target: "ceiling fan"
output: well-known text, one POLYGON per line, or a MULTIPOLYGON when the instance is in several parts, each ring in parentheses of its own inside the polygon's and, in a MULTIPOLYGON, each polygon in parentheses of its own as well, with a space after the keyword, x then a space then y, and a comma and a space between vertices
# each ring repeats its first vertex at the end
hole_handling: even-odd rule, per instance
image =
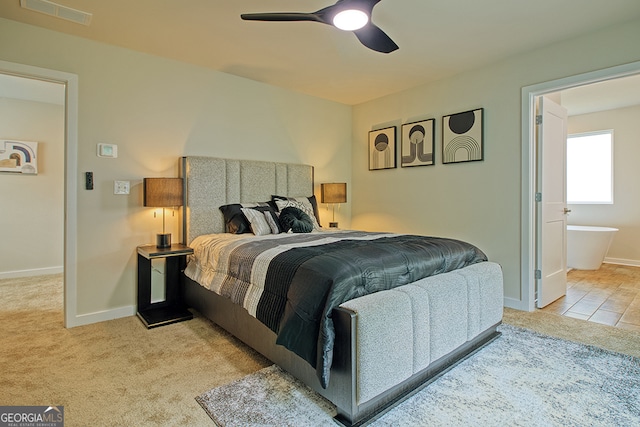
POLYGON ((311 13, 290 12, 276 13, 256 13, 242 14, 241 19, 246 20, 269 21, 311 21, 331 25, 346 31, 352 31, 363 45, 373 50, 384 53, 389 53, 398 49, 396 43, 383 31, 371 22, 371 16, 373 8, 381 0, 338 0, 335 4, 311 13))

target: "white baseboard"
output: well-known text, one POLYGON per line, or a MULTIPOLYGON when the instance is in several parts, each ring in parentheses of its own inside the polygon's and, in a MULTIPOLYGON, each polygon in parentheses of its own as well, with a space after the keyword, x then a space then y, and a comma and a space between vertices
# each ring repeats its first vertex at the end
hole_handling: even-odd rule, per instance
MULTIPOLYGON (((132 316, 136 314, 138 308, 134 305, 131 305, 98 312, 79 315, 69 321, 64 326, 68 328, 86 325, 119 318, 132 316)), ((64 273, 64 266, 54 267, 14 271, 0 272, 0 279, 9 279, 25 277, 34 277, 38 276, 64 273)))
POLYGON ((612 258, 606 257, 604 260, 605 263, 622 265, 631 266, 636 266, 640 267, 640 260, 633 260, 616 258, 612 258))
POLYGON ((0 272, 0 279, 7 279, 38 276, 55 274, 59 274, 64 272, 64 266, 58 266, 56 267, 52 267, 24 270, 0 272))
POLYGON ((69 328, 91 324, 135 315, 137 311, 136 306, 132 305, 103 311, 78 315, 64 326, 69 328))

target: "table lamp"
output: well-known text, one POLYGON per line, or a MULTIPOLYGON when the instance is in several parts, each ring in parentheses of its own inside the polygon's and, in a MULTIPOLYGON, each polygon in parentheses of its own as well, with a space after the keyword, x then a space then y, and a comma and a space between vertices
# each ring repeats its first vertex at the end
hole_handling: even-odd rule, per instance
POLYGON ((165 209, 168 207, 175 208, 183 205, 183 182, 182 178, 144 178, 144 207, 161 207, 163 210, 163 227, 162 234, 157 234, 157 239, 156 244, 157 248, 167 248, 171 247, 171 234, 165 232, 165 209))
POLYGON ((347 196, 346 183, 322 183, 321 186, 321 203, 332 204, 333 213, 332 222, 328 223, 330 228, 337 228, 338 224, 335 220, 335 204, 338 204, 338 209, 340 203, 345 203, 347 200, 347 196))

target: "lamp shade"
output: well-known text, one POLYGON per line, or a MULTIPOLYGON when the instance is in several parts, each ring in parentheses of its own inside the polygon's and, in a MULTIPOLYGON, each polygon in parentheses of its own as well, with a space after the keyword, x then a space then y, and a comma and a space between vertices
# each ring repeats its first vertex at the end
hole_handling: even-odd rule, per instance
POLYGON ((182 178, 144 178, 144 206, 149 207, 174 207, 183 205, 183 182, 182 178))
POLYGON ((346 203, 347 199, 347 194, 346 183, 322 183, 321 186, 321 203, 346 203))

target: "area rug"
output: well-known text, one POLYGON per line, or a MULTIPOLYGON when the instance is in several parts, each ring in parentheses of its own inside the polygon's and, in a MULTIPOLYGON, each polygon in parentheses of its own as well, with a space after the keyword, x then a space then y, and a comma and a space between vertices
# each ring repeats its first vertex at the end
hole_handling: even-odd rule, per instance
MULTIPOLYGON (((524 329, 501 325, 501 336, 442 375, 429 385, 370 422, 371 426, 562 426, 640 426, 640 359, 585 345, 543 335, 524 329)), ((230 384, 213 389, 195 398, 216 424, 222 427, 245 426, 332 426, 335 407, 276 366, 271 366, 230 384)))

